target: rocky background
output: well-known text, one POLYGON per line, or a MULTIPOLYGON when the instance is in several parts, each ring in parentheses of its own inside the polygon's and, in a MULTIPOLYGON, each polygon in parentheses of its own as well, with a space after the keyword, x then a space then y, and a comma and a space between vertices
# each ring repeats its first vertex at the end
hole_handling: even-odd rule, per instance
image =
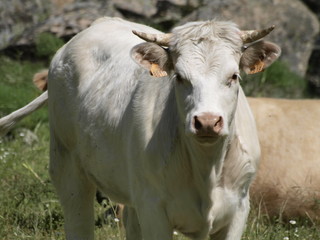
POLYGON ((198 0, 86 0, 1 0, 0 5, 0 49, 3 54, 10 54, 14 49, 24 53, 32 54, 37 36, 42 33, 51 33, 65 41, 90 25, 92 21, 102 16, 115 16, 150 25, 167 32, 173 27, 189 21, 214 19, 230 20, 235 22, 243 29, 263 28, 275 24, 277 29, 267 38, 281 46, 282 50, 281 60, 294 72, 308 81, 309 87, 316 95, 320 96, 320 36, 319 32, 320 0, 198 0))

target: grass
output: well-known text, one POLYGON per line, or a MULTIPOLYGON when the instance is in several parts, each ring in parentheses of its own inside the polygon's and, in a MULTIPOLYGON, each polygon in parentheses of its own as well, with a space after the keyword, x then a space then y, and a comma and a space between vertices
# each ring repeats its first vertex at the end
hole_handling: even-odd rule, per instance
POLYGON ((55 54, 57 49, 58 49, 64 44, 63 40, 60 39, 49 33, 40 33, 36 38, 36 54, 38 57, 42 57, 51 59, 54 55, 55 54))
POLYGON ((307 86, 307 81, 300 76, 295 73, 290 71, 288 66, 284 63, 280 61, 277 61, 268 68, 263 72, 251 75, 247 75, 243 76, 242 86, 244 90, 248 96, 261 97, 289 98, 301 98, 308 97, 307 86))
MULTIPOLYGON (((6 240, 27 239, 32 239, 37 240, 48 239, 57 240, 64 239, 63 226, 63 215, 55 193, 49 178, 48 171, 48 147, 49 143, 48 122, 40 122, 33 131, 38 139, 32 143, 26 142, 24 133, 18 128, 14 130, 10 138, 2 138, 0 144, 0 222, 0 239, 6 240)), ((246 231, 243 236, 242 240, 284 240, 288 238, 291 240, 316 240, 320 239, 320 232, 317 226, 303 220, 291 223, 281 223, 276 220, 271 220, 266 216, 260 215, 258 209, 253 209, 249 217, 246 231)), ((95 229, 96 239, 120 240, 124 239, 124 233, 115 222, 101 225, 97 224, 95 229)), ((107 208, 96 203, 95 206, 96 218, 104 214, 107 208)), ((187 240, 180 234, 174 237, 175 240, 187 240)))
MULTIPOLYGON (((57 240, 64 239, 63 226, 63 217, 61 209, 48 175, 48 146, 49 138, 47 122, 41 122, 33 131, 39 140, 27 144, 24 133, 18 128, 13 132, 10 139, 6 138, 0 140, 0 189, 1 193, 0 198, 0 239, 6 240, 21 239, 32 239, 37 240, 48 239, 57 240)), ((260 215, 258 209, 253 209, 250 215, 246 231, 243 236, 242 240, 283 240, 287 239, 306 240, 315 240, 320 239, 320 232, 317 226, 301 220, 294 223, 282 223, 271 220, 266 216, 260 215)), ((124 239, 124 234, 115 222, 112 224, 108 224, 101 227, 97 225, 95 231, 96 239, 120 240, 124 239)), ((105 212, 106 208, 96 203, 95 206, 96 216, 100 216, 105 212)), ((186 238, 180 235, 174 236, 174 240, 185 240, 186 238)))
MULTIPOLYGON (((37 97, 40 93, 36 87, 32 83, 32 78, 35 73, 40 70, 46 67, 43 63, 39 62, 33 62, 25 61, 13 60, 7 57, 0 55, 0 117, 8 114, 15 110, 24 106, 31 100, 37 97)), ((39 110, 33 114, 31 118, 26 118, 21 125, 20 123, 19 127, 23 126, 32 129, 39 122, 48 120, 48 116, 45 110, 39 110)))
MULTIPOLYGON (((48 239, 57 240, 64 239, 63 226, 63 217, 61 208, 49 178, 48 170, 49 154, 49 133, 47 108, 45 107, 24 120, 4 138, 0 138, 0 239, 6 240, 29 239, 37 240, 48 239)), ((13 60, 4 56, 0 56, 0 117, 20 108, 40 94, 38 90, 32 85, 31 80, 34 73, 46 67, 43 62, 29 62, 21 60, 13 60)), ((319 226, 303 220, 290 223, 282 223, 276 220, 271 220, 266 216, 261 215, 257 209, 252 209, 246 229, 242 240, 284 240, 288 239, 311 240, 320 240, 319 226)), ((301 94, 301 78, 290 79, 290 83, 285 79, 293 75, 283 72, 286 68, 279 63, 259 76, 254 76, 256 86, 245 86, 247 91, 251 91, 256 95, 260 96, 265 94, 279 92, 284 96, 288 90, 292 94, 290 89, 294 89, 301 94)), ((97 224, 95 229, 96 239, 122 240, 124 235, 118 224, 111 219, 108 224, 97 224)), ((96 218, 104 214, 106 208, 96 203, 95 206, 96 218)), ((175 240, 186 240, 181 234, 173 236, 175 240)), ((51 50, 45 53, 51 55, 51 50)))

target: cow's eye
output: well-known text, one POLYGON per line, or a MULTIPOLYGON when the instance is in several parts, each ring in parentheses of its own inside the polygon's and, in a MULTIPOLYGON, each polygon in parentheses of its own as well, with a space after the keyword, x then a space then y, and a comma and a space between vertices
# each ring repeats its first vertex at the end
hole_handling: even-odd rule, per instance
POLYGON ((233 74, 232 76, 232 80, 236 81, 237 80, 238 80, 239 75, 237 74, 233 74))
POLYGON ((230 87, 232 84, 232 83, 236 82, 240 79, 240 75, 237 73, 233 74, 228 80, 227 85, 228 86, 230 87))

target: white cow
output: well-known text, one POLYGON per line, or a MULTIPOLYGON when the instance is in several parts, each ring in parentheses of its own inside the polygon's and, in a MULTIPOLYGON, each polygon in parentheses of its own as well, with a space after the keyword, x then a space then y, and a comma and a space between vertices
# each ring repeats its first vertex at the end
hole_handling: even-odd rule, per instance
POLYGON ((51 139, 50 148, 50 174, 64 210, 66 239, 93 239, 94 216, 93 209, 93 199, 97 188, 115 201, 126 205, 124 220, 127 240, 170 240, 174 229, 193 239, 204 239, 208 236, 215 240, 240 240, 249 210, 248 189, 257 169, 260 152, 254 119, 239 83, 240 68, 249 73, 261 71, 272 63, 280 55, 280 48, 273 43, 257 40, 268 34, 274 27, 260 31, 240 31, 233 23, 214 21, 189 23, 173 29, 171 34, 163 34, 153 28, 115 18, 103 18, 96 21, 91 27, 80 33, 57 52, 49 68, 48 98, 51 139))

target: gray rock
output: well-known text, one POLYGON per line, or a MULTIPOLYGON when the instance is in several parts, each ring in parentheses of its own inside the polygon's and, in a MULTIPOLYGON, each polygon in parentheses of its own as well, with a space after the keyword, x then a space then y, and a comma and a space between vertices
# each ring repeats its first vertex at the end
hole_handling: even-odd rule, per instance
POLYGON ((96 19, 103 16, 111 16, 122 17, 133 21, 142 22, 162 29, 167 30, 201 4, 202 0, 93 0, 89 1, 81 0, 53 0, 49 1, 43 0, 3 0, 0 4, 0 9, 2 13, 0 16, 0 50, 10 46, 30 45, 34 44, 37 35, 44 32, 48 32, 67 39, 86 28, 96 19))
POLYGON ((17 45, 27 45, 35 43, 35 38, 41 33, 46 32, 51 33, 58 37, 70 38, 79 32, 90 26, 91 23, 98 18, 105 15, 112 16, 122 17, 122 15, 117 13, 109 1, 103 2, 96 1, 84 2, 79 1, 75 2, 72 2, 61 6, 55 9, 47 19, 40 24, 36 25, 32 28, 25 32, 15 43, 17 45))
POLYGON ((0 3, 0 49, 4 49, 10 45, 14 45, 27 29, 31 28, 46 19, 49 14, 50 10, 50 2, 46 1, 28 0, 2 0, 0 3))
POLYGON ((49 1, 43 0, 1 0, 0 5, 0 50, 8 46, 27 45, 33 44, 37 35, 43 32, 48 32, 67 39, 89 26, 97 18, 103 16, 116 16, 151 25, 166 31, 172 27, 189 21, 213 19, 214 18, 234 21, 243 29, 263 28, 274 24, 278 26, 268 38, 282 46, 282 58, 292 70, 302 76, 306 74, 308 62, 314 46, 315 38, 319 32, 319 23, 315 15, 302 3, 298 0, 171 0, 93 0, 89 1, 81 0, 53 0, 49 1))
POLYGON ((156 6, 157 2, 157 0, 115 0, 114 3, 115 9, 125 14, 129 14, 138 16, 142 17, 146 19, 151 17, 156 14, 157 10, 156 6))

